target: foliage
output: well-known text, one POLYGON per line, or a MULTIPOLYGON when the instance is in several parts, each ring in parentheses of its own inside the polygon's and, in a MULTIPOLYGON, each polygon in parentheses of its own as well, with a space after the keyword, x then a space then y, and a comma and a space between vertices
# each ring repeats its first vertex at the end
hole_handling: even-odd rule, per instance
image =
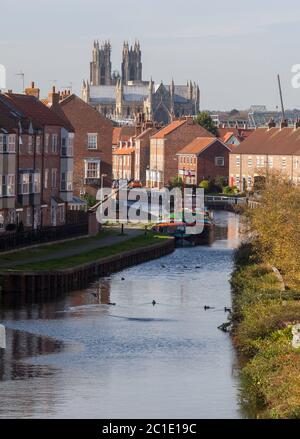
POLYGON ((197 123, 203 127, 208 131, 214 135, 217 136, 218 131, 216 126, 213 121, 209 113, 207 112, 199 112, 195 119, 196 123, 197 123))
POLYGON ((235 186, 225 186, 223 189, 224 194, 230 195, 234 195, 238 193, 238 188, 235 186))
POLYGON ((269 174, 265 181, 265 188, 261 191, 260 206, 247 212, 247 233, 250 233, 255 238, 254 242, 254 250, 265 262, 277 267, 286 279, 290 286, 296 286, 300 280, 299 270, 300 264, 300 189, 292 185, 288 179, 283 176, 276 174, 269 174))
POLYGON ((96 203, 97 201, 95 197, 87 193, 83 196, 83 199, 87 202, 88 206, 88 208, 93 207, 96 203))
POLYGON ((203 189, 207 192, 209 192, 210 188, 211 184, 210 186, 210 181, 206 180, 202 180, 199 185, 199 187, 203 189))
POLYGON ((183 186, 183 181, 181 177, 177 176, 176 177, 172 177, 170 180, 169 185, 170 188, 175 188, 177 187, 182 188, 183 186))

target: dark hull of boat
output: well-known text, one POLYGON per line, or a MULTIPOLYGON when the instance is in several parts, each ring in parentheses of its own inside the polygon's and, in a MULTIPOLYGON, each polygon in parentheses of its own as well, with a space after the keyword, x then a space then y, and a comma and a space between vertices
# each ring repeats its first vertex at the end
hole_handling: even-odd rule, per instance
POLYGON ((179 246, 185 246, 189 245, 193 246, 200 245, 211 245, 214 240, 214 225, 210 224, 209 225, 205 225, 203 231, 199 234, 191 234, 176 238, 176 244, 179 246))

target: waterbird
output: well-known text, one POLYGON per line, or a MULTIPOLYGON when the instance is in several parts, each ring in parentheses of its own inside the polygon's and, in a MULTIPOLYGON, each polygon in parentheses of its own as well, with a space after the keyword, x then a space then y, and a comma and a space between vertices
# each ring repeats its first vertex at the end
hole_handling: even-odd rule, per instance
POLYGON ((161 265, 162 268, 166 268, 166 266, 165 265, 161 265))
POLYGON ((226 312, 231 313, 231 309, 226 307, 224 307, 224 312, 226 312))
POLYGON ((213 309, 215 308, 205 305, 204 308, 205 312, 207 310, 213 309))
POLYGON ((125 278, 123 277, 120 279, 123 281, 125 281, 125 278))
POLYGON ((201 267, 200 266, 196 266, 195 269, 200 269, 201 267))
POLYGON ((152 302, 153 307, 154 306, 156 305, 156 301, 154 299, 152 302))
POLYGON ((109 306, 116 306, 116 303, 108 303, 109 306))

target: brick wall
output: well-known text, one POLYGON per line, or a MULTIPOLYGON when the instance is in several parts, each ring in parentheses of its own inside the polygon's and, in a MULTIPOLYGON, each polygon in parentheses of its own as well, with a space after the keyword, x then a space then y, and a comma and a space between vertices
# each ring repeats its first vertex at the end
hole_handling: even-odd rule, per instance
MULTIPOLYGON (((74 153, 74 191, 77 196, 84 185, 84 160, 87 159, 97 158, 101 160, 100 171, 101 174, 105 174, 109 177, 104 178, 104 185, 111 185, 112 173, 112 138, 113 128, 112 123, 98 112, 76 96, 72 95, 60 103, 61 107, 64 113, 71 123, 75 130, 74 153), (97 134, 97 149, 88 149, 88 133, 97 134)), ((84 187, 87 192, 94 194, 97 192, 97 188, 84 187)))

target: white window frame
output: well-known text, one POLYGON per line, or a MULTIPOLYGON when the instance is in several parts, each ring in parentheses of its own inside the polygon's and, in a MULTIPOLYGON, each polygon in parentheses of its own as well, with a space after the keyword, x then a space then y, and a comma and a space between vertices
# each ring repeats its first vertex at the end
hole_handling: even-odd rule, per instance
POLYGON ((98 133, 88 133, 87 136, 88 137, 87 142, 87 148, 90 150, 97 150, 98 148, 98 133))
POLYGON ((101 165, 100 160, 85 160, 85 179, 99 179, 100 177, 100 167, 101 165), (97 169, 89 169, 89 165, 96 165, 97 167, 97 169), (92 176, 90 176, 90 173, 94 173, 92 172, 96 173, 92 176))
POLYGON ((0 233, 5 231, 5 227, 4 214, 3 212, 0 212, 0 233))
POLYGON ((57 154, 58 142, 58 135, 54 133, 52 134, 51 149, 51 150, 53 154, 57 154))
POLYGON ((57 187, 57 170, 56 168, 52 168, 51 171, 51 187, 52 189, 56 189, 57 187))

